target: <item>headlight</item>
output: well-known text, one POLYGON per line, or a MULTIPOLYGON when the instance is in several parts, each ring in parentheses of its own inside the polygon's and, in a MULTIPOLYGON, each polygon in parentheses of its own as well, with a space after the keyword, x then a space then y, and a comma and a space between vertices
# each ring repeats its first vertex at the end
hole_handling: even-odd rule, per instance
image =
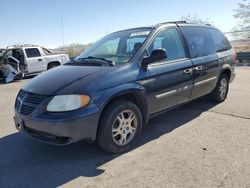
POLYGON ((87 105, 88 105, 89 101, 90 101, 90 97, 86 95, 59 95, 52 98, 52 99, 47 106, 47 111, 52 112, 59 112, 70 111, 78 109, 87 105))

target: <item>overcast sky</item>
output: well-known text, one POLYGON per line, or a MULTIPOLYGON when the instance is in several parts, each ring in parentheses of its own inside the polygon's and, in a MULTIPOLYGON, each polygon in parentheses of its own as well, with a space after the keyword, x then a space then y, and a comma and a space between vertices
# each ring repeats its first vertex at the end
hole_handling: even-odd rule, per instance
POLYGON ((178 20, 181 16, 190 14, 197 15, 202 19, 209 18, 213 21, 214 25, 224 32, 230 31, 237 21, 233 18, 233 9, 237 9, 237 4, 241 0, 213 0, 207 1, 203 0, 190 0, 186 1, 182 0, 126 0, 122 1, 118 0, 0 0, 0 47, 19 43, 38 44, 50 48, 54 48, 62 45, 62 18, 63 16, 64 40, 64 44, 77 43, 87 43, 94 42, 103 36, 111 32, 118 30, 134 27, 152 25, 158 23, 167 21, 178 20))

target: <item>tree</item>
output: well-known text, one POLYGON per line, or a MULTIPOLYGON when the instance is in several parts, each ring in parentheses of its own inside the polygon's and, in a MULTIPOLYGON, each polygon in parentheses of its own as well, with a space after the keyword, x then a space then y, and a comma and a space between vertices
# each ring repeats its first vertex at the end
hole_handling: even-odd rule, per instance
POLYGON ((213 23, 210 18, 206 18, 204 19, 200 18, 197 14, 192 15, 190 14, 186 15, 185 15, 180 18, 180 20, 186 21, 188 23, 203 24, 208 24, 213 25, 213 23))
POLYGON ((238 3, 238 8, 234 10, 235 14, 233 15, 236 20, 237 18, 237 26, 233 28, 233 32, 232 34, 235 39, 250 39, 250 2, 247 0, 242 0, 241 3, 238 3))

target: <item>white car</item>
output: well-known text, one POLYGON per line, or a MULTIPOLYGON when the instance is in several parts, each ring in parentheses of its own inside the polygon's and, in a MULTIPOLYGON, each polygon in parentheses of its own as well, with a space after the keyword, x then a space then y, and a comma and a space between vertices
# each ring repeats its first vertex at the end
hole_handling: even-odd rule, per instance
POLYGON ((7 47, 7 48, 0 62, 0 71, 2 71, 2 77, 7 77, 8 72, 10 72, 8 68, 9 67, 3 66, 6 65, 11 65, 17 71, 17 75, 14 76, 20 79, 27 75, 40 73, 40 72, 48 70, 52 68, 63 64, 69 61, 69 56, 66 54, 58 54, 54 53, 47 49, 43 47, 34 45, 22 45, 18 46, 14 45, 16 46, 7 47), (9 71, 4 71, 7 70, 9 71))

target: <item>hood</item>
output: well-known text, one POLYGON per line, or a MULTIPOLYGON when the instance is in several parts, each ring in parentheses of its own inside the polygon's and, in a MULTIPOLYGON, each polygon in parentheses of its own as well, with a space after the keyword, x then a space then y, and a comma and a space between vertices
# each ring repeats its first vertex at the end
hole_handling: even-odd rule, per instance
POLYGON ((109 72, 111 70, 109 67, 87 66, 76 66, 67 65, 63 66, 60 66, 52 69, 37 76, 27 83, 22 89, 28 92, 43 95, 54 95, 58 93, 59 91, 77 81, 84 78, 85 82, 91 81, 92 78, 93 80, 93 74, 95 78, 96 77, 97 77, 105 72, 109 72))

